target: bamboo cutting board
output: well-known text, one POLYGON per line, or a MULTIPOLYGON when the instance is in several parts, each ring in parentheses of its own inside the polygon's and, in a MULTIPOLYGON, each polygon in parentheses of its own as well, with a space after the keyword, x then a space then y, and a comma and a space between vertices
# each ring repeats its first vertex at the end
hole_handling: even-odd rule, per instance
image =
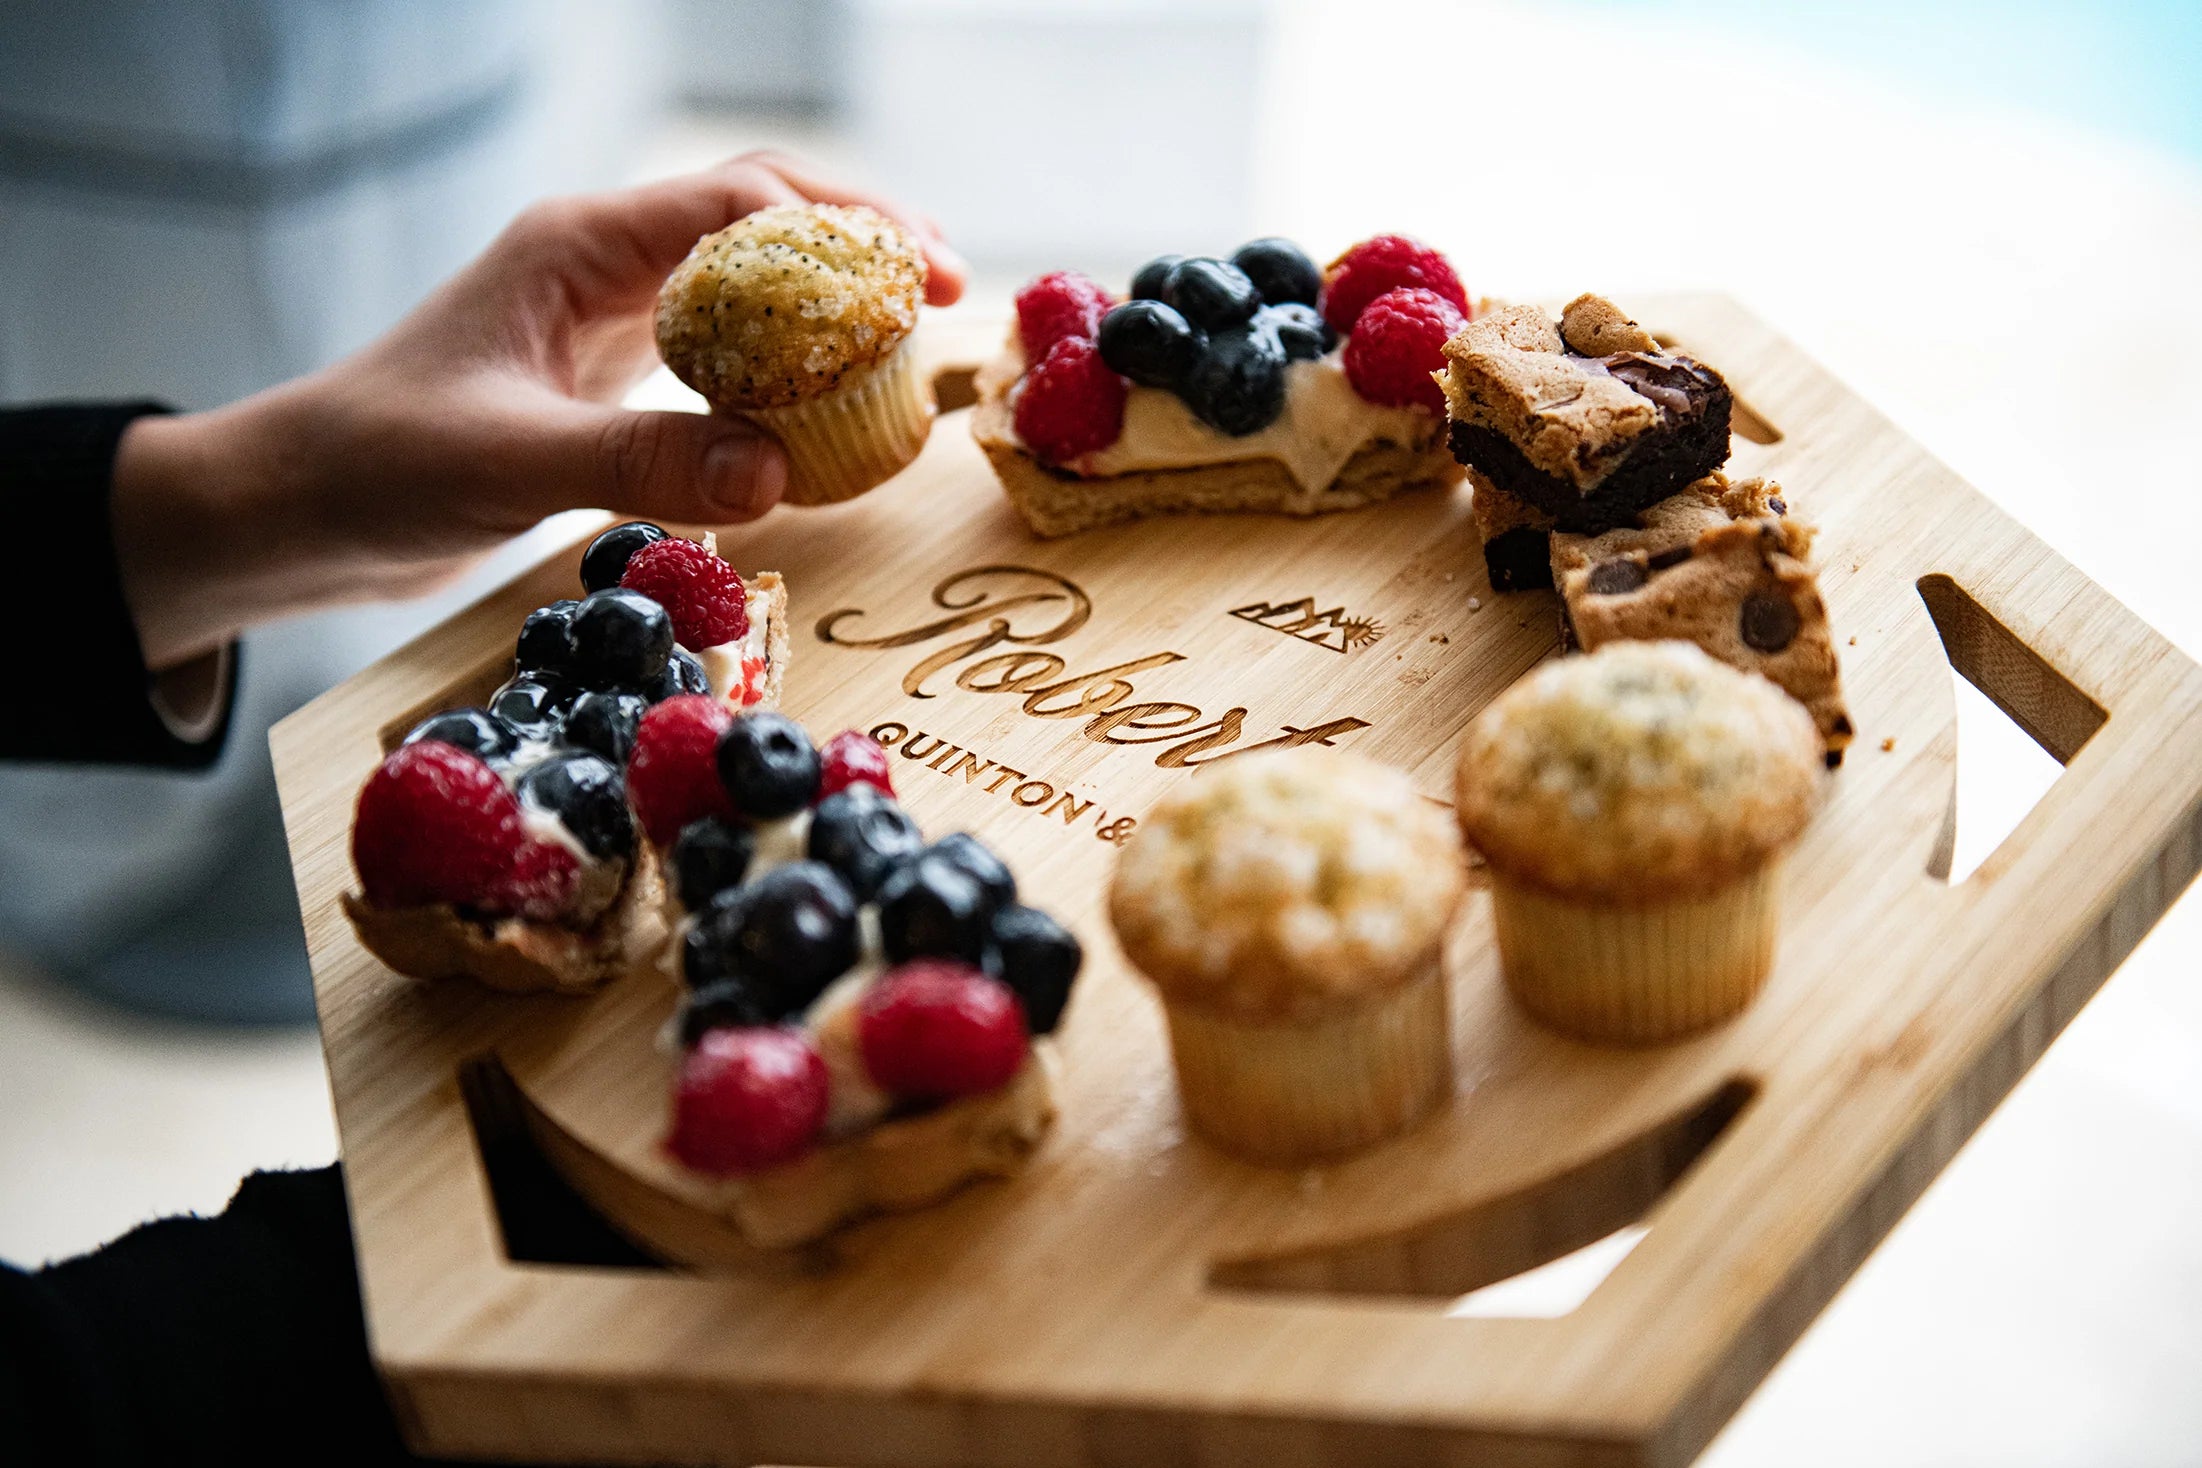
MULTIPOLYGON (((1766 995, 1736 1022, 1660 1050, 1594 1049, 1538 1029, 1504 997, 1480 900, 1451 943, 1460 1090, 1448 1110, 1401 1141, 1335 1167, 1283 1173, 1232 1163, 1182 1133, 1157 1010, 1109 941, 1100 899, 1116 846, 1155 797, 1209 761, 1255 747, 1322 742, 1404 766, 1441 798, 1460 726, 1555 645, 1551 596, 1491 593, 1461 490, 1308 521, 1253 517, 1159 521, 1041 543, 1009 511, 958 415, 944 417, 919 464, 869 497, 721 533, 737 565, 786 573, 796 636, 785 706, 818 733, 865 727, 889 745, 897 788, 928 834, 968 827, 1005 854, 1030 897, 1074 925, 1090 957, 1062 1034, 1061 1124, 1026 1174, 842 1234, 822 1253, 760 1269, 710 1217, 708 1188, 659 1156, 673 1059, 652 1043, 673 1002, 666 980, 635 974, 587 1000, 521 999, 395 977, 359 948, 341 914, 351 801, 384 746, 427 710, 476 698, 501 677, 521 617, 574 585, 576 546, 279 724, 273 740, 340 1125, 373 1350, 414 1446, 429 1452, 591 1462, 1118 1468, 1229 1465, 1681 1464, 1694 1457, 1943 1164, 2185 886, 2202 860, 2202 672, 1761 324, 1721 298, 1648 302, 1639 317, 1725 372, 1744 403, 1730 472, 1772 474, 1822 533, 1817 547, 1859 740, 1789 868, 1784 942, 1766 995), (2067 766, 2052 790, 1968 881, 1950 886, 1954 664, 2067 766), (686 1270, 592 1268, 511 1259, 481 1160, 498 1127, 525 1134, 623 1232, 686 1270), (1450 1300, 1636 1222, 1649 1232, 1577 1310, 1555 1319, 1448 1318, 1450 1300)), ((970 362, 999 324, 929 322, 936 360, 970 362)))

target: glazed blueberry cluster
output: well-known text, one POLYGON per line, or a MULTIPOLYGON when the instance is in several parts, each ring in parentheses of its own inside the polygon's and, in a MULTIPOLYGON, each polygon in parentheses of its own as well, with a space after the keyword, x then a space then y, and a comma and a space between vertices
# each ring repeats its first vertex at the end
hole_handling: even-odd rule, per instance
POLYGON ((1132 279, 1131 298, 1107 311, 1097 335, 1101 356, 1111 369, 1140 385, 1174 392, 1199 419, 1223 433, 1241 437, 1267 427, 1284 411, 1288 363, 1320 357, 1334 346, 1337 338, 1317 308, 1323 284, 1321 271, 1300 248, 1280 238, 1263 238, 1241 247, 1229 260, 1165 255, 1147 263, 1132 279))
POLYGON ((517 639, 514 675, 481 707, 458 708, 433 715, 409 732, 404 743, 440 741, 478 758, 509 779, 523 806, 555 816, 593 858, 604 862, 630 857, 635 835, 623 770, 645 711, 671 697, 710 691, 702 661, 676 641, 675 618, 691 597, 742 595, 738 573, 700 546, 672 540, 660 526, 634 521, 608 530, 591 543, 582 560, 583 597, 556 601, 529 614, 517 639), (712 586, 666 585, 660 588, 673 606, 620 583, 640 551, 655 545, 678 546, 717 565, 712 586))
POLYGON ((1049 915, 1018 902, 1016 880, 998 857, 967 833, 928 843, 892 794, 884 751, 865 735, 848 730, 816 748, 798 724, 774 712, 733 715, 707 743, 676 727, 687 706, 678 701, 644 720, 636 762, 648 773, 637 789, 653 829, 665 829, 665 792, 677 792, 686 807, 670 852, 674 885, 689 914, 679 947, 686 992, 678 1023, 685 1056, 670 1145, 678 1158, 699 1171, 728 1174, 775 1166, 807 1151, 828 1124, 835 1083, 866 1087, 884 1108, 978 1094, 1006 1085, 1022 1064, 1031 1038, 1056 1029, 1083 956, 1077 940, 1049 915), (814 1012, 837 980, 860 973, 862 988, 844 1025, 828 1030, 814 1012), (708 748, 709 771, 676 769, 699 764, 708 748))

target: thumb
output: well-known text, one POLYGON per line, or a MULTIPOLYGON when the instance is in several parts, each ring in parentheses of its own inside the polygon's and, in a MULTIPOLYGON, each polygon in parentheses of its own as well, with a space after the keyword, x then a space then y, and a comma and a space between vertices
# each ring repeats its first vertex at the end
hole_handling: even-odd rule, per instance
POLYGON ((789 477, 786 456, 778 442, 746 421, 681 411, 638 411, 576 405, 571 426, 546 445, 553 458, 544 482, 561 498, 560 508, 595 508, 677 522, 722 523, 755 519, 779 502, 789 477))

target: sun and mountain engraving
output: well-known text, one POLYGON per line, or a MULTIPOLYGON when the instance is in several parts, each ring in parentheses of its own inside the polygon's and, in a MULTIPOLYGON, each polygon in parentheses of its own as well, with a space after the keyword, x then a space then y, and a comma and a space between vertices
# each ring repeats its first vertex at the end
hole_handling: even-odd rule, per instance
POLYGON ((1313 597, 1285 603, 1258 602, 1230 610, 1229 615, 1342 655, 1375 644, 1385 634, 1382 624, 1373 618, 1348 614, 1341 606, 1318 612, 1313 597))

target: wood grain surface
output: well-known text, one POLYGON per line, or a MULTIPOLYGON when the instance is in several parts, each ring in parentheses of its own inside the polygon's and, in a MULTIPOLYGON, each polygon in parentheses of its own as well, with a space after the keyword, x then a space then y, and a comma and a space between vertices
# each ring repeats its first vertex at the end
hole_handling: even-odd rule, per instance
MULTIPOLYGON (((1060 1130, 1023 1176, 839 1235, 829 1254, 758 1268, 712 1219, 710 1189, 659 1156, 671 1059, 652 1042, 672 1002, 666 980, 637 974, 586 1000, 514 998, 399 979, 359 949, 339 911, 351 802, 385 737, 496 680, 525 611, 571 589, 577 546, 278 725, 273 740, 342 1136, 374 1354, 418 1448, 569 1461, 1100 1468, 1196 1465, 1685 1463, 1696 1454, 1967 1136, 2184 887, 2202 860, 2202 672, 1777 336, 1723 298, 1633 302, 1643 320, 1724 371, 1750 409, 1730 471, 1774 475, 1821 530, 1818 553, 1859 740, 1789 867, 1783 947, 1764 997, 1739 1020, 1691 1042, 1642 1052, 1577 1045, 1536 1027, 1502 993, 1481 897, 1452 942, 1459 1094, 1406 1139, 1338 1166, 1283 1173, 1233 1163, 1182 1134, 1156 1007, 1110 943, 1099 899, 1123 824, 1202 762, 1266 743, 1317 738, 1404 766, 1441 798, 1460 726, 1556 643, 1551 596, 1491 593, 1461 490, 1310 521, 1242 517, 1154 522, 1040 543, 1011 515, 957 416, 944 417, 918 465, 863 500, 720 532, 738 565, 787 574, 796 640, 785 705, 815 730, 880 729, 903 797, 929 833, 968 827, 1006 854, 1029 894, 1078 929, 1090 958, 1063 1032, 1060 1130), (487 1058, 509 1077, 517 1111, 568 1177, 626 1231, 697 1270, 615 1270, 514 1262, 505 1253, 459 1075, 487 1058), (1954 755, 1952 663, 2068 766, 2061 780, 1969 880, 1946 884, 1954 755), (1450 1299, 1640 1220, 1649 1232, 1576 1311, 1552 1320, 1448 1318, 1450 1299)), ((936 362, 967 361, 1000 326, 950 317, 926 324, 936 362)))

